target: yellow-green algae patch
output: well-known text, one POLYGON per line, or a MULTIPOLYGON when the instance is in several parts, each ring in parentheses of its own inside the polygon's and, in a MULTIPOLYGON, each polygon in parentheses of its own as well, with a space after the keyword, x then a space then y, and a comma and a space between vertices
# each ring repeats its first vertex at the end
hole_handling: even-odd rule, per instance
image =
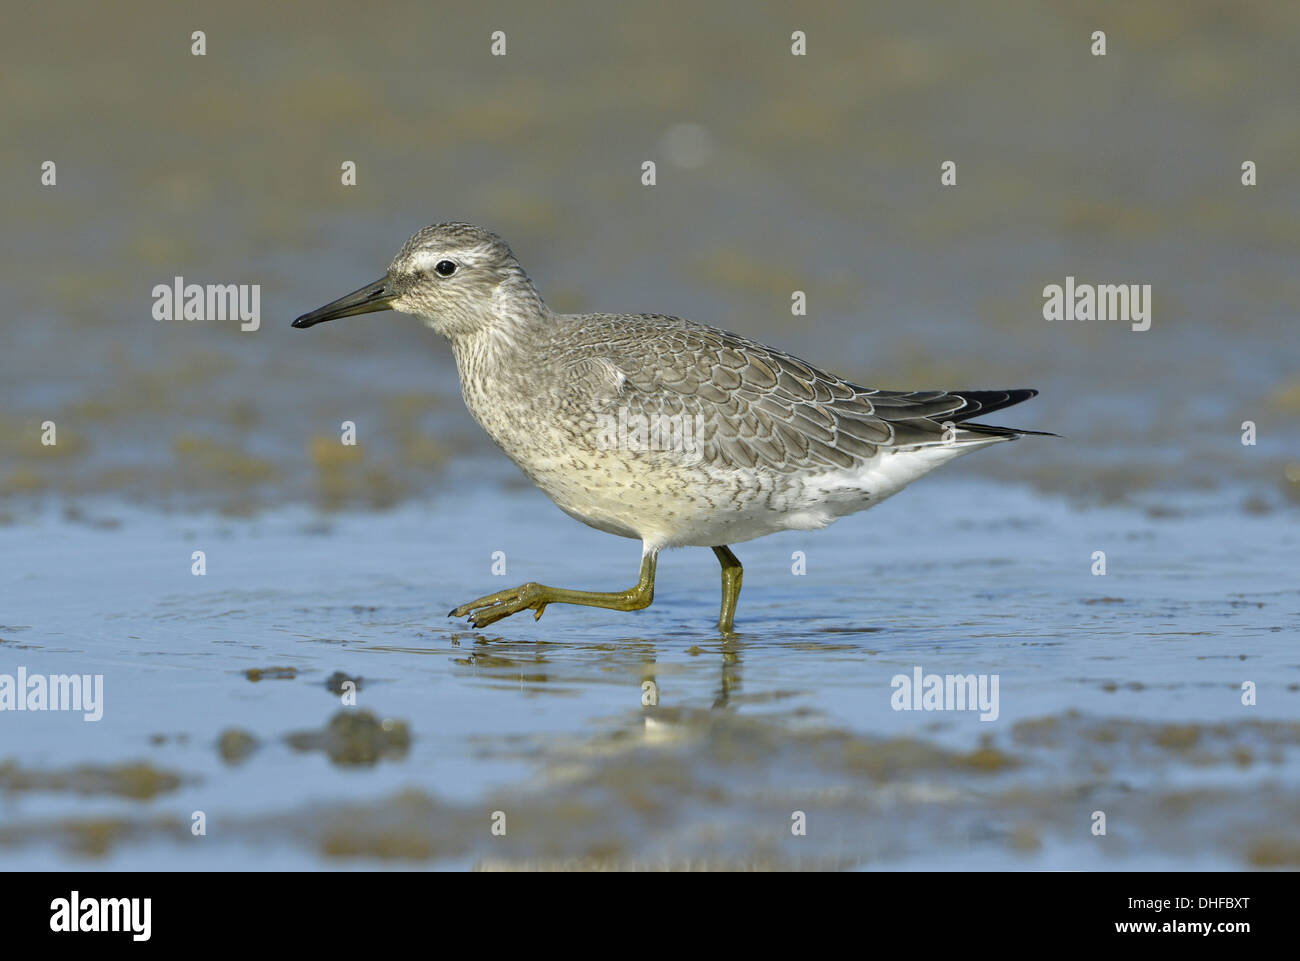
POLYGON ((298 673, 298 668, 291 666, 273 666, 271 667, 246 669, 243 673, 248 680, 254 682, 270 679, 294 679, 298 673))
POLYGON ((29 792, 45 791, 77 794, 84 796, 105 795, 140 800, 148 800, 178 789, 184 781, 181 775, 157 768, 147 762, 135 762, 113 765, 83 765, 61 771, 22 768, 11 760, 0 763, 0 791, 29 792))

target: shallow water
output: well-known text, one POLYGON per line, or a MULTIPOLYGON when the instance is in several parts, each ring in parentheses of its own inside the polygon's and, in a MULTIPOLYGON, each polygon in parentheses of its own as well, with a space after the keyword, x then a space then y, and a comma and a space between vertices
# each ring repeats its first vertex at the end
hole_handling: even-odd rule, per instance
POLYGON ((718 598, 716 562, 701 549, 665 554, 653 607, 633 614, 552 606, 540 622, 518 616, 479 633, 444 617, 450 607, 479 593, 530 579, 609 589, 635 578, 637 545, 581 529, 537 494, 466 477, 453 493, 382 512, 329 517, 290 507, 250 520, 96 506, 74 520, 47 511, 0 529, 6 603, 0 655, 7 672, 104 674, 103 719, 48 712, 7 714, 0 842, 11 867, 284 867, 394 865, 457 867, 1243 867, 1298 864, 1300 747, 1295 528, 1268 518, 1221 514, 1208 499, 1185 498, 1180 514, 1150 518, 1122 508, 1073 509, 1060 499, 958 478, 935 477, 872 511, 813 534, 783 534, 738 548, 747 570, 736 638, 710 631, 718 598), (998 716, 892 709, 893 676, 934 673, 998 675, 998 716), (326 729, 343 707, 326 682, 336 671, 360 681, 356 709, 404 724, 410 739, 389 745, 382 727, 331 738, 326 729), (236 729, 257 741, 244 758, 223 757, 222 735, 236 729), (193 811, 206 812, 207 836, 188 833, 193 811), (1088 831, 1096 810, 1109 818, 1105 838, 1088 831), (1258 685, 1258 705, 1242 706, 1242 682, 1258 685), (807 836, 791 835, 792 812, 807 814, 807 836), (1107 552, 1107 574, 1092 575, 1092 551, 1107 552), (508 575, 491 576, 492 553, 504 551, 508 575), (205 551, 207 574, 191 574, 192 551, 205 551), (506 836, 492 835, 493 811, 505 811, 506 836), (793 552, 804 551, 807 574, 792 574, 793 552))

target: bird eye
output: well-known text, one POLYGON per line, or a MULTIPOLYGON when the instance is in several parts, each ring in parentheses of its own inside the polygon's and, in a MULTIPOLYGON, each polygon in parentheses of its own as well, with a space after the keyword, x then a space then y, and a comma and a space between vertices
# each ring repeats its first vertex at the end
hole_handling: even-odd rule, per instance
POLYGON ((449 277, 456 271, 457 266, 454 262, 447 260, 441 260, 435 266, 435 270, 441 277, 449 277))

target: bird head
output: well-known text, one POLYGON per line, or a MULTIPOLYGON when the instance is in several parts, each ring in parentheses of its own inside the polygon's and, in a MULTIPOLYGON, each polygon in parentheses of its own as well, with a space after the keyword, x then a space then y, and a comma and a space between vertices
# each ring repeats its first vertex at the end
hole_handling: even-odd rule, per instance
POLYGON ((546 309, 535 288, 506 243, 488 230, 464 223, 443 223, 424 228, 411 237, 396 254, 383 277, 296 319, 291 326, 302 329, 333 319, 388 309, 415 315, 428 326, 452 340, 498 329, 545 314, 546 309))

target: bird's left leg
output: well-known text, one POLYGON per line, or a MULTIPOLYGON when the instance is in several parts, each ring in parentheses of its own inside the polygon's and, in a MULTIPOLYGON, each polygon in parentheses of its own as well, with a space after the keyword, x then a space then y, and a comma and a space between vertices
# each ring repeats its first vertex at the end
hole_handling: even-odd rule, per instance
POLYGON ((592 592, 551 587, 531 582, 518 587, 482 597, 453 609, 448 616, 460 617, 468 615, 472 627, 481 628, 525 609, 535 610, 535 619, 539 619, 549 603, 560 603, 599 607, 623 611, 639 610, 649 606, 653 599, 657 551, 646 551, 643 556, 638 583, 631 589, 615 592, 592 592))

